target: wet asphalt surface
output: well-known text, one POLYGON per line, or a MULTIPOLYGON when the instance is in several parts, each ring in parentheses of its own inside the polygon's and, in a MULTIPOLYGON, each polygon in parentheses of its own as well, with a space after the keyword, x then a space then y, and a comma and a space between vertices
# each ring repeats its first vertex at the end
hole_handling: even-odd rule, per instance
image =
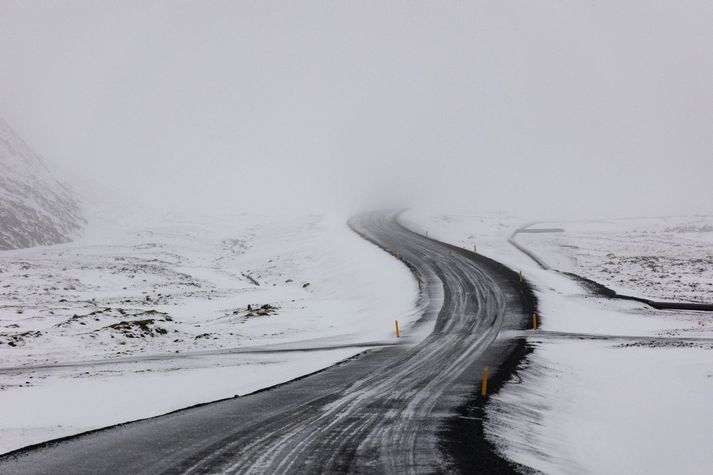
POLYGON ((423 283, 421 302, 425 311, 416 326, 434 329, 423 341, 410 341, 406 327, 400 344, 367 350, 356 357, 315 374, 253 394, 191 408, 155 418, 117 426, 29 448, 0 457, 0 473, 109 473, 132 474, 191 473, 508 473, 516 468, 500 457, 483 435, 482 420, 486 399, 479 394, 483 367, 489 367, 489 389, 495 392, 511 376, 528 350, 520 331, 526 328, 536 303, 526 282, 521 284, 515 272, 483 256, 415 234, 398 223, 396 212, 378 212, 358 215, 349 222, 353 229, 364 237, 394 254, 398 249, 401 259, 423 283))

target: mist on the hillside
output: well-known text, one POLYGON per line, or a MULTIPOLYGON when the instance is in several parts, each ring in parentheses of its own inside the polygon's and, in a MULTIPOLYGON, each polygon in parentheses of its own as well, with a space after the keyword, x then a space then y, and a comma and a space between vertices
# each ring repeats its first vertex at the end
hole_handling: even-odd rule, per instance
POLYGON ((499 209, 534 218, 713 213, 710 179, 713 175, 713 4, 706 0, 685 2, 613 1, 395 2, 72 1, 56 2, 0 0, 0 115, 49 162, 163 209, 262 211, 352 211, 363 207, 435 205, 460 212, 499 209))

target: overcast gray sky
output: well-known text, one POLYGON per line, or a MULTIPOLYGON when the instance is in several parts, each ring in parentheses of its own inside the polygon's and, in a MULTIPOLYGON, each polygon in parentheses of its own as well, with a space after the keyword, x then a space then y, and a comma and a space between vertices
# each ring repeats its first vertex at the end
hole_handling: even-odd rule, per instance
POLYGON ((122 188, 129 194, 165 207, 222 208, 352 209, 398 198, 405 204, 438 200, 449 209, 505 209, 535 218, 713 212, 713 2, 706 1, 368 1, 273 2, 269 1, 0 1, 0 114, 48 161, 122 188))

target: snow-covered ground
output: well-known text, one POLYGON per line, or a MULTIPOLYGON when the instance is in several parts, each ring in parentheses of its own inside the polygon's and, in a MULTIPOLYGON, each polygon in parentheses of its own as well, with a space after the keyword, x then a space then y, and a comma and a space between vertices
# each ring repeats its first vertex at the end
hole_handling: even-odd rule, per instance
POLYGON ((95 222, 81 240, 68 244, 0 252, 0 452, 49 439, 125 421, 156 415, 187 406, 245 393, 306 374, 363 351, 369 345, 394 342, 392 324, 395 318, 405 327, 416 318, 417 285, 406 267, 350 231, 342 218, 235 215, 216 218, 157 217, 95 222))
MULTIPOLYGON (((526 220, 500 214, 477 216, 451 216, 409 212, 402 220, 414 229, 428 231, 430 236, 470 249, 477 245, 478 251, 524 273, 539 298, 540 326, 537 332, 527 332, 528 341, 535 350, 528 355, 518 375, 491 399, 487 409, 486 432, 502 453, 511 460, 546 473, 698 473, 713 462, 710 440, 713 435, 713 412, 708 409, 713 393, 713 317, 710 313, 656 310, 637 302, 608 300, 594 296, 567 276, 540 268, 528 257, 507 242, 508 236, 526 220)), ((612 240, 612 252, 621 252, 620 240, 612 240)), ((676 237, 668 238, 663 228, 661 240, 670 240, 674 249, 676 237)), ((598 242, 599 249, 608 250, 605 238, 598 242)), ((702 251, 711 255, 712 243, 702 251)))
POLYGON ((621 293, 660 300, 713 303, 713 216, 690 216, 607 220, 587 222, 558 222, 536 223, 532 228, 559 228, 565 231, 560 233, 522 233, 517 235, 516 240, 552 267, 567 272, 574 272, 601 283, 621 293))

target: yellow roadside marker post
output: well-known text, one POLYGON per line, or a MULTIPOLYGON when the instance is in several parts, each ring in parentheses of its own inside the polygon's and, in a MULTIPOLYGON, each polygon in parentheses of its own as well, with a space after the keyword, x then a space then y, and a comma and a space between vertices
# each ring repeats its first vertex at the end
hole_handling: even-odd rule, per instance
POLYGON ((396 252, 396 258, 399 259, 400 259, 400 252, 398 249, 396 252))
POLYGON ((487 385, 488 373, 488 369, 487 367, 483 369, 482 379, 482 383, 481 396, 485 397, 487 394, 487 385))
POLYGON ((396 337, 399 338, 400 336, 398 320, 396 320, 395 323, 395 329, 396 337))
POLYGON ((532 315, 533 331, 536 331, 537 329, 537 317, 536 313, 533 313, 532 315))

